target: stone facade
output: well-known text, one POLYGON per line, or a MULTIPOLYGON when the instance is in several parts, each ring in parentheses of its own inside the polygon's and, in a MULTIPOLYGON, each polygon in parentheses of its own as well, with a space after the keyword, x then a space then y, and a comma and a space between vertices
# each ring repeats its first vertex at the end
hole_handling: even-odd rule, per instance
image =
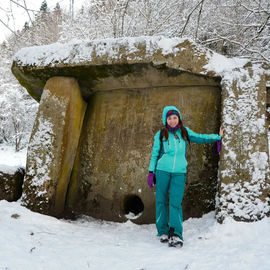
POLYGON ((37 47, 32 55, 33 48, 22 49, 15 57, 12 69, 14 74, 34 98, 41 101, 38 115, 29 146, 23 202, 33 210, 58 216, 66 212, 82 213, 109 220, 124 221, 130 209, 135 206, 134 214, 142 213, 135 222, 142 223, 154 222, 154 195, 146 186, 147 171, 154 135, 161 126, 161 118, 162 108, 167 105, 174 105, 182 111, 184 124, 198 133, 218 133, 220 124, 224 125, 225 131, 220 159, 211 153, 211 145, 192 145, 188 155, 189 169, 186 190, 183 205, 185 218, 197 216, 214 209, 214 199, 218 187, 217 217, 220 222, 229 215, 238 220, 253 221, 269 215, 269 168, 266 116, 266 95, 264 69, 262 64, 254 64, 246 61, 238 67, 234 62, 207 49, 201 47, 188 39, 168 39, 161 37, 144 37, 106 40, 37 47), (60 76, 66 76, 65 80, 78 81, 78 85, 74 84, 66 88, 60 76), (60 92, 55 91, 54 81, 59 81, 62 86, 60 92), (75 92, 85 100, 68 98, 75 92), (68 114, 70 105, 79 113, 68 114), (69 143, 73 135, 75 139, 74 144, 69 143), (221 66, 216 63, 222 60, 221 66))
MULTIPOLYGON (((73 193, 75 189, 71 188, 67 199, 70 199, 69 208, 76 212, 90 215, 99 218, 120 221, 126 220, 126 198, 133 196, 142 201, 144 208, 144 213, 135 221, 139 223, 146 223, 153 222, 155 213, 154 209, 155 199, 153 191, 149 189, 146 183, 147 174, 154 135, 162 124, 162 112, 164 104, 170 104, 181 108, 184 123, 196 132, 209 133, 217 133, 219 129, 221 92, 217 81, 183 72, 174 72, 174 76, 168 78, 169 69, 156 69, 152 67, 144 68, 133 75, 116 78, 112 77, 100 82, 100 91, 96 91, 89 102, 82 133, 78 156, 78 160, 75 164, 74 170, 79 173, 74 173, 71 182, 78 187, 77 199, 73 193), (192 80, 194 86, 190 85, 192 80)), ((187 190, 183 205, 185 218, 199 216, 208 211, 215 209, 215 199, 217 180, 218 158, 211 153, 211 145, 193 145, 189 148, 188 157, 190 165, 187 180, 187 190)))

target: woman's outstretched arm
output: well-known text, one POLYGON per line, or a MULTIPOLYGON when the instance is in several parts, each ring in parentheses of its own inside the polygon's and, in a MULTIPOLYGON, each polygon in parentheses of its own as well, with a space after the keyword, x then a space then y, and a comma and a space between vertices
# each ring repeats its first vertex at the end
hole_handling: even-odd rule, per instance
POLYGON ((217 134, 200 134, 196 133, 187 127, 185 127, 188 133, 189 138, 191 142, 194 142, 199 144, 208 143, 213 143, 217 141, 221 140, 221 136, 217 134))

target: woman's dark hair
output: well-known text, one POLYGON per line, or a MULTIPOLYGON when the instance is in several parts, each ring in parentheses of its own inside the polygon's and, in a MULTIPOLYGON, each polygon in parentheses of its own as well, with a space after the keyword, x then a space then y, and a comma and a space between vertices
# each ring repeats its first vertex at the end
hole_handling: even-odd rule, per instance
MULTIPOLYGON (((183 124, 182 120, 178 117, 179 122, 181 131, 181 134, 183 139, 188 141, 189 145, 190 143, 190 139, 189 141, 188 133, 186 129, 183 124)), ((167 141, 169 136, 168 130, 166 126, 166 125, 162 127, 161 132, 161 136, 162 138, 165 137, 165 141, 167 141)))

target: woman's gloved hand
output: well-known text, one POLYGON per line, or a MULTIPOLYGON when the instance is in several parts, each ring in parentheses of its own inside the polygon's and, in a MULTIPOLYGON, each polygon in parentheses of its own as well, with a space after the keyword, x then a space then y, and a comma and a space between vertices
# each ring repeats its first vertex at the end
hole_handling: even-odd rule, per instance
POLYGON ((155 174, 153 172, 149 172, 148 177, 148 185, 150 188, 154 188, 153 187, 156 181, 155 180, 155 174))

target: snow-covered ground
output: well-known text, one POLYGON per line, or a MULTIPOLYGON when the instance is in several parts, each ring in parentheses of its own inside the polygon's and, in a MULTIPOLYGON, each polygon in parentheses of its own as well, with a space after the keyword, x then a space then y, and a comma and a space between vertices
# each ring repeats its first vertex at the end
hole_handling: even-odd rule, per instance
POLYGON ((165 244, 160 243, 157 237, 154 224, 146 225, 137 225, 129 221, 125 223, 116 223, 97 220, 87 217, 83 217, 76 221, 62 220, 32 212, 21 206, 18 201, 10 203, 2 200, 0 204, 0 270, 6 270, 53 269, 58 270, 95 269, 99 270, 116 269, 148 270, 152 269, 167 270, 181 269, 196 270, 231 270, 270 270, 270 218, 266 218, 261 221, 253 223, 236 222, 228 219, 222 226, 214 220, 214 212, 205 215, 199 219, 190 219, 184 222, 184 233, 185 241, 183 249, 170 248, 165 244))

